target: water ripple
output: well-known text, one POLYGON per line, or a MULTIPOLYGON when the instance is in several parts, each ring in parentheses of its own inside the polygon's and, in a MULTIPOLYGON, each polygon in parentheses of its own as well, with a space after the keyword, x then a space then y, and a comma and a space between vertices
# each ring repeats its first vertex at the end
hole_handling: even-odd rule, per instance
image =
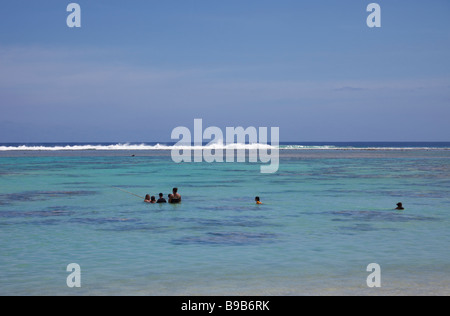
POLYGON ((239 246, 252 245, 264 243, 273 242, 277 236, 276 234, 268 233, 256 233, 234 232, 214 233, 210 232, 202 236, 196 236, 186 237, 178 239, 172 240, 172 244, 179 245, 191 244, 210 245, 220 245, 239 246))

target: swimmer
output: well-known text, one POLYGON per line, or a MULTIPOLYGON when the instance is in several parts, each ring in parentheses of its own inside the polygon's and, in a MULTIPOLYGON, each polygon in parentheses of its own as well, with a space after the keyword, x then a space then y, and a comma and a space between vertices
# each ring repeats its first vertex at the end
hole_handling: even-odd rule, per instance
POLYGON ((145 198, 144 202, 149 203, 151 203, 151 198, 149 194, 148 193, 145 197, 145 198))
POLYGON ((153 197, 152 195, 150 203, 153 204, 157 203, 156 202, 156 199, 154 195, 153 197))
POLYGON ((159 193, 159 200, 158 198, 157 203, 167 203, 166 199, 163 198, 163 193, 159 193))
POLYGON ((173 188, 173 192, 172 197, 169 197, 169 203, 173 204, 177 204, 181 203, 182 197, 181 199, 181 195, 178 192, 178 188, 173 188))
POLYGON ((401 202, 397 204, 397 206, 396 210, 404 210, 404 208, 401 202))
POLYGON ((258 196, 254 198, 256 199, 255 200, 257 205, 261 205, 263 203, 261 202, 260 201, 260 197, 258 196))

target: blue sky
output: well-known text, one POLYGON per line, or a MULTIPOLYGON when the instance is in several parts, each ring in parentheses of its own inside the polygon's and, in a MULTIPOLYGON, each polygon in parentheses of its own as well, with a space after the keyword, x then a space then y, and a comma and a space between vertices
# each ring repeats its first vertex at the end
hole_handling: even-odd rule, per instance
POLYGON ((6 0, 0 4, 0 142, 114 142, 169 141, 172 130, 178 126, 193 127, 194 118, 202 118, 204 126, 253 126, 280 127, 281 141, 450 141, 450 2, 446 0, 419 1, 415 0, 377 1, 382 10, 382 28, 368 29, 366 6, 373 1, 355 0, 323 0, 319 1, 283 0, 176 0, 154 1, 78 0, 82 10, 82 28, 68 29, 66 6, 73 1, 51 0, 40 1, 6 0))

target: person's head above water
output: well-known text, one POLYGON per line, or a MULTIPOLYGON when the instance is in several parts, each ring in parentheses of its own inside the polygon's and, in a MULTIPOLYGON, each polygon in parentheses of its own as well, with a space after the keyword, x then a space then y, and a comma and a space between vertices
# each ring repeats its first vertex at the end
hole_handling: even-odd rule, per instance
POLYGON ((397 208, 395 209, 400 210, 404 210, 403 204, 400 202, 398 203, 397 204, 397 208))
POLYGON ((256 204, 262 204, 260 201, 260 197, 258 196, 255 197, 256 204))
POLYGON ((146 200, 150 201, 151 198, 149 194, 148 193, 145 197, 145 201, 146 200))
POLYGON ((176 204, 181 203, 181 196, 178 192, 178 188, 174 187, 173 189, 173 193, 171 197, 169 197, 169 203, 176 204))

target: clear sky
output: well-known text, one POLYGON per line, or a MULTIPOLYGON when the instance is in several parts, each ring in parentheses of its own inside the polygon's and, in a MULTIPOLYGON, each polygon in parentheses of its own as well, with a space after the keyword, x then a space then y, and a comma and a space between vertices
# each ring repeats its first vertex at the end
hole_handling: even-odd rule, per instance
POLYGON ((124 1, 112 0, 3 0, 0 4, 0 142, 114 142, 169 141, 172 130, 178 126, 193 127, 194 118, 202 118, 204 126, 251 126, 280 127, 281 141, 450 141, 450 0, 380 0, 376 1, 354 0, 143 0, 124 1), (366 23, 366 6, 372 2, 380 3, 382 27, 370 29, 366 23), (66 7, 71 1, 81 5, 82 28, 68 28, 66 7))

